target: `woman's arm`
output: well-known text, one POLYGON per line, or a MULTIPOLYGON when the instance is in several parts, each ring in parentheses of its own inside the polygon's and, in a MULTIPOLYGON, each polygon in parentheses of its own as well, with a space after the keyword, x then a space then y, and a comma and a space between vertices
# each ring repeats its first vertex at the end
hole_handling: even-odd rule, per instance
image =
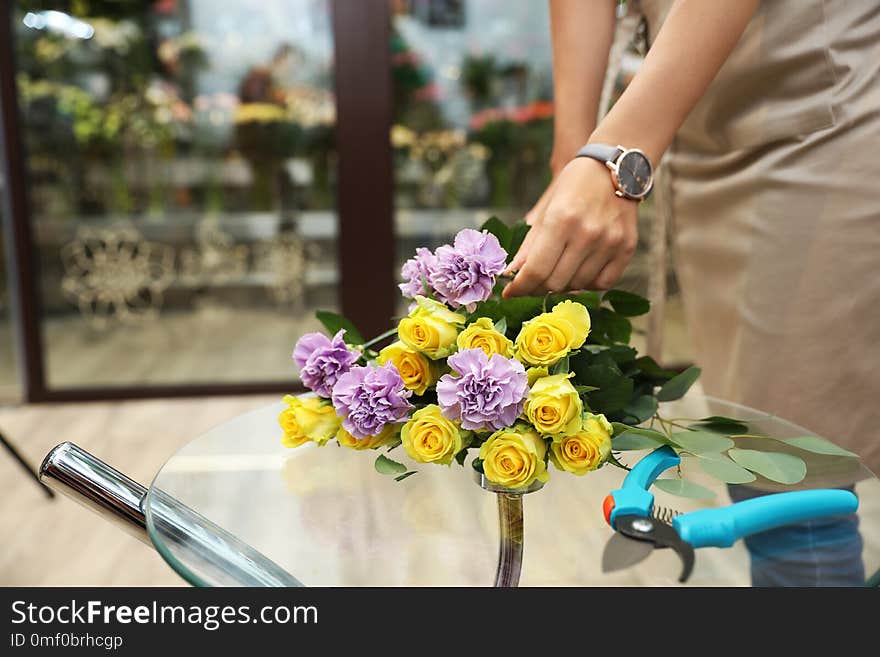
MULTIPOLYGON (((658 162, 680 126, 735 46, 757 7, 759 0, 731 0, 707 2, 703 0, 676 0, 657 38, 638 73, 612 109, 590 136, 589 141, 643 149, 654 163, 658 162)), ((609 288, 616 282, 631 258, 637 243, 637 202, 616 197, 607 168, 591 158, 578 158, 567 163, 555 181, 544 210, 533 222, 526 247, 511 265, 510 270, 519 272, 503 292, 506 297, 590 287, 609 288)))
POLYGON ((550 165, 555 176, 587 141, 596 127, 600 98, 615 28, 615 3, 611 0, 590 1, 576 0, 549 0, 552 41, 554 102, 554 142, 550 165))
MULTIPOLYGON (((596 127, 600 98, 615 28, 615 3, 611 0, 549 0, 552 41, 554 101, 554 139, 550 165, 554 180, 580 147, 584 145, 596 127)), ((528 224, 534 224, 545 211, 553 190, 552 182, 525 217, 528 224)))

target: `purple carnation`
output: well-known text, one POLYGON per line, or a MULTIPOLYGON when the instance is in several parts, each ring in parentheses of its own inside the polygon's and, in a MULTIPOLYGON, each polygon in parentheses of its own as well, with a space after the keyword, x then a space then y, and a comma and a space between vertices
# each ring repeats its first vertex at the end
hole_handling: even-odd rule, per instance
POLYGON ((528 394, 528 377, 522 364, 514 359, 508 359, 494 353, 489 359, 481 348, 460 351, 446 359, 449 366, 461 376, 446 374, 437 382, 437 395, 442 414, 449 419, 460 421, 463 428, 471 430, 496 430, 512 426, 523 411, 524 401, 528 394))
POLYGON ((340 377, 348 371, 361 355, 361 351, 348 349, 343 339, 344 328, 331 339, 320 333, 310 333, 301 337, 296 344, 292 356, 301 371, 301 379, 306 386, 321 397, 330 398, 334 387, 340 377))
POLYGON ((430 263, 428 281, 435 291, 437 297, 454 308, 465 306, 469 313, 473 311, 477 303, 488 299, 491 295, 495 282, 495 277, 505 269, 507 254, 493 234, 465 228, 456 235, 453 246, 446 245, 436 248, 434 261, 430 263))
POLYGON ((332 400, 338 415, 343 416, 343 426, 355 438, 364 438, 379 434, 387 424, 398 423, 404 420, 412 406, 407 399, 412 393, 404 387, 403 381, 396 367, 390 362, 383 366, 360 366, 354 367, 340 377, 333 391, 332 400))
POLYGON ((425 284, 430 276, 429 271, 436 259, 433 253, 429 249, 419 246, 416 250, 416 256, 406 261, 401 270, 401 276, 407 281, 398 285, 405 298, 413 298, 417 295, 426 295, 425 284))

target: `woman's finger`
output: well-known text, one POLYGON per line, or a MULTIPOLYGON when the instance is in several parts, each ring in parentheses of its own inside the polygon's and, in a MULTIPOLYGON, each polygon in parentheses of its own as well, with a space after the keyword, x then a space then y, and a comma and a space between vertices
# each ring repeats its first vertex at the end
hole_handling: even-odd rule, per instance
POLYGON ((527 259, 530 248, 530 244, 533 239, 537 229, 534 226, 527 234, 516 255, 503 273, 505 275, 510 275, 518 271, 523 265, 527 259))
POLYGON ((510 283, 503 290, 503 297, 522 296, 537 293, 554 269, 563 251, 564 241, 558 238, 557 232, 549 228, 545 222, 530 231, 536 233, 528 258, 510 283))
POLYGON ((572 289, 590 289, 594 281, 598 275, 611 260, 611 256, 606 249, 595 251, 590 257, 584 260, 572 278, 571 283, 572 289))

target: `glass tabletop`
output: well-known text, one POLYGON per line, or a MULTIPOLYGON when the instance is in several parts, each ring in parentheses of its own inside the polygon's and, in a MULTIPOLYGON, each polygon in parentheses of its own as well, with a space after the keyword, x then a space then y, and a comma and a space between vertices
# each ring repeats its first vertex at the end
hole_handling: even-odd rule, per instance
MULTIPOLYGON (((321 448, 311 444, 292 450, 281 447, 277 418, 283 406, 280 402, 232 419, 187 444, 165 464, 152 483, 144 503, 149 537, 168 564, 187 581, 198 586, 244 585, 371 586, 491 586, 499 550, 499 521, 495 495, 476 485, 470 467, 420 465, 417 474, 399 482, 374 470, 374 453, 350 450, 331 443, 321 448)), ((740 586, 808 582, 821 557, 825 584, 857 584, 880 570, 880 481, 855 458, 817 455, 768 439, 737 439, 763 441, 761 448, 796 453, 807 462, 807 478, 792 488, 761 479, 747 486, 726 486, 702 472, 695 459, 683 459, 682 476, 713 490, 715 497, 707 501, 676 497, 654 488, 657 504, 683 512, 727 504, 762 491, 853 486, 860 501, 858 513, 829 535, 818 556, 808 531, 766 532, 750 541, 751 554, 742 540, 730 548, 698 548, 689 586, 740 586)), ((625 471, 608 466, 582 477, 553 472, 548 486, 524 496, 524 550, 520 585, 659 586, 676 584, 681 565, 672 550, 656 550, 635 567, 603 574, 601 563, 604 546, 613 533, 603 518, 602 499, 621 484, 625 471)), ((812 435, 803 428, 752 409, 692 393, 683 399, 660 407, 664 416, 698 418, 716 414, 748 420, 752 431, 779 438, 812 435)), ((644 453, 624 452, 622 461, 633 465, 644 453)))

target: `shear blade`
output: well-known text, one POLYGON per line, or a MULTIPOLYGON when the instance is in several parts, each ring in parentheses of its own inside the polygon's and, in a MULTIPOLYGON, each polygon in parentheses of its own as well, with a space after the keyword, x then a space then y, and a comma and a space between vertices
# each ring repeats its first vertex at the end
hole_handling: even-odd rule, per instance
POLYGON ((692 546, 680 538, 677 532, 672 526, 652 518, 645 518, 638 516, 621 516, 616 521, 617 531, 627 537, 639 542, 645 542, 653 548, 663 548, 667 547, 673 549, 680 559, 682 564, 682 570, 679 578, 679 582, 685 582, 689 577, 692 571, 694 563, 694 551, 692 546))
POLYGON ((622 534, 616 532, 605 545, 602 558, 602 572, 611 572, 628 568, 639 563, 652 553, 654 547, 652 543, 629 538, 622 534))

